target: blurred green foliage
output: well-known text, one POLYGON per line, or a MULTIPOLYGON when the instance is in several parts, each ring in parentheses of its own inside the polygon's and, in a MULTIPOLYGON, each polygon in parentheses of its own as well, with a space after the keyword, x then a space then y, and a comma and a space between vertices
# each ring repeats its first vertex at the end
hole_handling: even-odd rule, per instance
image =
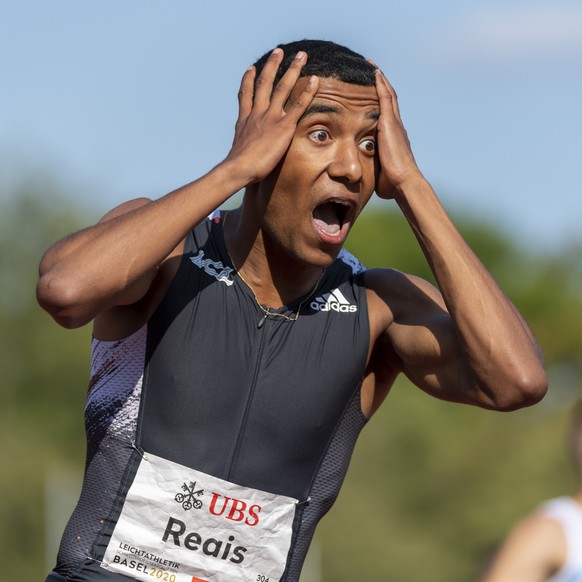
MULTIPOLYGON (((364 430, 339 500, 315 535, 324 581, 460 582, 475 581, 489 554, 513 522, 545 498, 570 492, 575 485, 566 454, 565 441, 569 408, 580 392, 582 369, 582 267, 580 247, 553 255, 537 256, 518 246, 491 225, 456 216, 459 229, 529 321, 543 347, 551 379, 551 392, 541 404, 523 411, 502 414, 441 402, 428 397, 404 380, 399 380, 382 408, 364 430)), ((70 473, 81 476, 84 458, 83 402, 88 380, 90 329, 63 331, 36 305, 34 294, 37 266, 42 253, 53 241, 97 219, 90 210, 62 194, 62 188, 45 180, 1 192, 0 239, 0 459, 0 545, 3 557, 2 575, 5 580, 42 580, 54 559, 54 548, 66 517, 53 507, 56 487, 69 511, 74 504, 78 482, 65 486, 70 473)), ((348 248, 368 265, 393 267, 433 279, 410 228, 394 206, 387 210, 367 209, 350 236, 348 248)))

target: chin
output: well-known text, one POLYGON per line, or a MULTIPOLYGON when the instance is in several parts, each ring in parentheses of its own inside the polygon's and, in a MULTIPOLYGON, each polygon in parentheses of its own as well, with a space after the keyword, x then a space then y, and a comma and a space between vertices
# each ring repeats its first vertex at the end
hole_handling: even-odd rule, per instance
POLYGON ((335 260, 343 247, 343 245, 333 245, 333 247, 327 245, 319 249, 315 249, 302 258, 302 262, 312 267, 323 268, 329 267, 335 260))

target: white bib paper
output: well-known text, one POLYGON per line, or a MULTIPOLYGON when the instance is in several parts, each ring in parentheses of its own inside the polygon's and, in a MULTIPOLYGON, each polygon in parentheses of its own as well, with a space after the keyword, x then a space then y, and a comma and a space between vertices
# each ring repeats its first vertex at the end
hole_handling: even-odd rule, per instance
POLYGON ((297 501, 291 498, 239 486, 153 455, 147 453, 141 462, 102 562, 103 567, 141 581, 160 580, 164 582, 277 582, 283 573, 291 541, 293 519, 297 501))

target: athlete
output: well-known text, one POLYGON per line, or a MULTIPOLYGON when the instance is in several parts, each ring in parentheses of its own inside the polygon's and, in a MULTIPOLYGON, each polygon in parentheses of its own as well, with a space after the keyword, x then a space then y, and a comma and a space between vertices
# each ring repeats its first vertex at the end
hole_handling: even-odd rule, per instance
POLYGON ((574 411, 573 422, 570 435, 570 448, 574 465, 578 478, 578 491, 572 496, 559 497, 546 502, 537 510, 516 524, 500 548, 482 582, 582 582, 582 405, 578 405, 574 411))
POLYGON ((93 322, 92 375, 86 410, 88 453, 82 496, 65 532, 51 582, 88 580, 249 581, 297 581, 316 525, 336 499, 359 431, 381 404, 399 373, 436 398, 499 410, 512 410, 538 402, 547 389, 540 349, 524 320, 462 239, 415 162, 401 118, 395 92, 382 72, 359 54, 328 41, 301 41, 279 46, 248 69, 242 78, 233 146, 223 161, 202 177, 154 201, 139 199, 120 205, 94 226, 57 242, 41 259, 38 301, 61 325, 71 328, 93 322), (390 269, 366 269, 342 248, 348 231, 375 191, 381 199, 395 199, 413 229, 438 282, 438 290, 422 279, 390 269), (243 187, 243 202, 235 211, 213 212, 243 187))

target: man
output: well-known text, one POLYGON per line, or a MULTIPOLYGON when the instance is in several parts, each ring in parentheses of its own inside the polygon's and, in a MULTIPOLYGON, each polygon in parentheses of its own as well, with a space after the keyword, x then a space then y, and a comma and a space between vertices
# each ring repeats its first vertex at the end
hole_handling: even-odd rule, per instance
POLYGON ((42 258, 38 288, 39 303, 62 325, 73 328, 93 321, 94 339, 91 386, 87 402, 88 462, 81 500, 65 532, 55 573, 48 580, 149 580, 151 576, 172 580, 297 580, 317 522, 331 506, 339 490, 359 431, 385 398, 399 372, 436 398, 507 411, 538 402, 547 388, 540 349, 524 321, 459 235, 415 163, 399 113, 396 95, 385 76, 362 56, 328 41, 303 41, 278 47, 247 70, 242 79, 233 146, 223 162, 201 178, 155 201, 135 200, 112 210, 99 224, 56 243, 42 258), (368 270, 341 248, 351 227, 375 190, 380 198, 396 200, 416 234, 438 282, 440 292, 421 279, 389 269, 368 270), (243 187, 245 191, 241 208, 205 217, 243 187))
POLYGON ((582 582, 582 405, 578 405, 574 412, 573 422, 570 436, 570 448, 579 483, 578 490, 573 497, 561 497, 546 502, 536 511, 518 523, 510 533, 499 550, 482 582, 582 582))

